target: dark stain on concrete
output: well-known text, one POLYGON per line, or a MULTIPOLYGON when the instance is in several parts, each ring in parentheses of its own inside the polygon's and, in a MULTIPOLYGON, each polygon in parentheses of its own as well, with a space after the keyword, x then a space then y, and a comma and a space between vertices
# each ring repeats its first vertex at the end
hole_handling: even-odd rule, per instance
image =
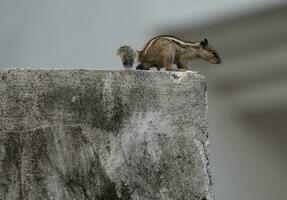
MULTIPOLYGON (((22 145, 20 141, 20 138, 18 133, 13 133, 15 134, 7 134, 6 140, 4 141, 4 145, 5 153, 2 162, 2 172, 0 172, 1 176, 0 180, 2 188, 5 188, 5 192, 7 192, 1 194, 4 199, 8 196, 9 188, 16 188, 18 191, 17 195, 19 199, 22 199, 23 197, 21 183, 22 183, 21 176, 21 154, 23 146, 22 145)), ((3 152, 0 153, 3 155, 3 152)))
POLYGON ((97 88, 81 88, 61 87, 57 87, 57 88, 41 94, 38 102, 40 113, 47 113, 43 115, 48 117, 48 121, 53 119, 50 117, 55 117, 56 113, 61 113, 62 120, 66 121, 66 123, 80 123, 89 124, 93 127, 95 127, 109 131, 116 131, 120 129, 123 121, 129 114, 129 111, 127 107, 123 102, 121 97, 118 95, 116 95, 113 102, 105 102, 105 98, 104 100, 103 97, 102 91, 98 91, 97 88), (108 103, 113 103, 114 107, 112 112, 105 110, 105 106, 103 105, 108 103))
POLYGON ((121 195, 120 200, 132 200, 131 195, 132 193, 128 187, 128 185, 127 185, 123 182, 121 182, 121 189, 120 193, 121 195))
MULTIPOLYGON (((7 133, 7 138, 4 144, 5 148, 5 154, 2 163, 3 175, 0 182, 2 191, 6 193, 1 195, 5 200, 8 193, 17 193, 18 199, 47 199, 52 196, 49 193, 49 177, 54 176, 59 177, 62 182, 62 187, 57 189, 69 191, 69 195, 64 198, 74 197, 76 199, 83 199, 118 200, 115 184, 110 180, 102 167, 96 150, 92 148, 92 145, 86 137, 81 132, 81 127, 66 127, 61 134, 64 140, 69 141, 69 147, 63 146, 59 148, 64 148, 64 153, 69 155, 68 160, 64 160, 66 168, 67 172, 62 171, 62 167, 56 159, 65 155, 59 154, 55 142, 55 133, 51 130, 56 130, 49 128, 37 129, 33 131, 22 132, 17 133, 13 132, 7 133), (87 158, 80 158, 81 154, 88 153, 90 149, 93 149, 92 155, 96 156, 90 159, 87 158), (87 174, 83 173, 84 170, 81 165, 80 162, 86 162, 88 170, 87 174), (7 187, 17 183, 17 191, 9 191, 7 187), (75 166, 68 166, 74 160, 75 166)), ((88 157, 90 155, 83 155, 88 157)))

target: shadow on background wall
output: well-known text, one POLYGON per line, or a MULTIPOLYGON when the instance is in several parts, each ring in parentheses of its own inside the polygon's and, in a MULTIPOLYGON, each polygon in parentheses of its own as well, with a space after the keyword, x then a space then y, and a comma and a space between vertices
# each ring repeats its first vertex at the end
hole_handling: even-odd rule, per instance
POLYGON ((287 153, 287 46, 287 5, 281 5, 242 16, 232 17, 215 23, 189 28, 189 25, 170 27, 159 31, 192 40, 199 40, 206 37, 222 56, 223 62, 220 66, 208 66, 203 62, 195 62, 189 67, 193 70, 198 71, 206 76, 208 83, 210 120, 211 149, 217 199, 235 199, 254 200, 281 199, 287 197, 287 161, 286 157, 287 153))

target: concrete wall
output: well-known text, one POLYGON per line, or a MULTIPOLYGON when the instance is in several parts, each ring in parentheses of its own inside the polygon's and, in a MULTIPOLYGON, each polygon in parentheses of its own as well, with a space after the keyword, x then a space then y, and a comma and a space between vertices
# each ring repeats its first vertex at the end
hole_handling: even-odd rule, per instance
POLYGON ((163 72, 75 70, 38 70, 0 69, 0 200, 25 199, 34 200, 45 199, 96 199, 100 200, 133 199, 163 199, 209 200, 213 199, 212 180, 209 172, 208 151, 208 139, 206 115, 207 102, 206 97, 206 86, 204 78, 197 73, 163 72))

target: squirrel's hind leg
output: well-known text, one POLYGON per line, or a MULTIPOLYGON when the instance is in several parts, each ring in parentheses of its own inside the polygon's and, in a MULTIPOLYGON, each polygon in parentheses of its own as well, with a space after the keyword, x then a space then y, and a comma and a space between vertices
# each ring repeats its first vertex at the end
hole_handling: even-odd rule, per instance
POLYGON ((138 65, 137 65, 136 69, 139 70, 149 70, 151 66, 151 64, 144 62, 142 63, 141 63, 138 65))

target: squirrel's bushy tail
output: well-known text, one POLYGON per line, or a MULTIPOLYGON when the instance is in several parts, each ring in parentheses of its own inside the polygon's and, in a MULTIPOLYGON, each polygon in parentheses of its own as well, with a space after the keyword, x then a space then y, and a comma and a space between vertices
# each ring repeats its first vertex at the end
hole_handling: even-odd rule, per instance
POLYGON ((137 53, 134 49, 129 46, 125 46, 127 45, 120 47, 117 51, 117 55, 121 60, 122 64, 124 68, 132 68, 134 62, 137 55, 137 53))

